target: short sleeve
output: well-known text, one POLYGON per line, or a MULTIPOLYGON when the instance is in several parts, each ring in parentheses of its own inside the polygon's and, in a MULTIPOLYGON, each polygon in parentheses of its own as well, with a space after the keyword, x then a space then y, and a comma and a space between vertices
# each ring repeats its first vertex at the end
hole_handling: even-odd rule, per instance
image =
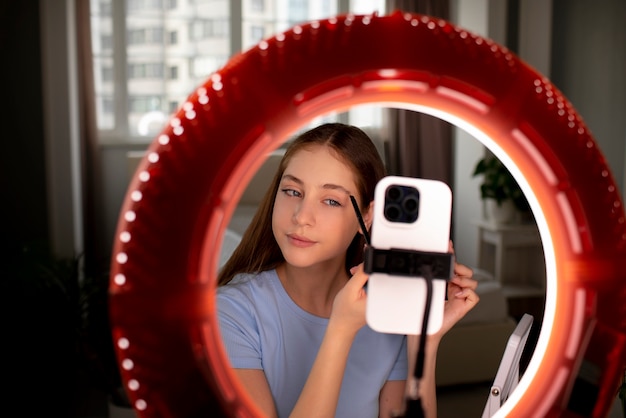
POLYGON ((235 289, 230 289, 227 285, 218 289, 217 301, 218 303, 218 316, 220 329, 224 345, 228 354, 231 365, 234 368, 262 369, 262 354, 258 323, 255 316, 247 303, 247 298, 235 289))

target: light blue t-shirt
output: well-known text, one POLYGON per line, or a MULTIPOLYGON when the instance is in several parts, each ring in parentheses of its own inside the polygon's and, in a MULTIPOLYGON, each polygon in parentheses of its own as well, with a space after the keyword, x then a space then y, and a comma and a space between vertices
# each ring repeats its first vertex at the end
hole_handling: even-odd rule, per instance
MULTIPOLYGON (((304 386, 322 341, 329 319, 315 316, 301 309, 288 295, 274 269, 257 274, 244 274, 236 276, 228 285, 218 288, 218 316, 223 340, 233 368, 264 369, 275 403, 279 417, 287 417, 292 410, 304 386)), ((387 380, 405 380, 407 376, 406 340, 404 336, 378 333, 365 326, 358 333, 352 345, 343 379, 339 401, 335 417, 378 417, 379 393, 387 380)))

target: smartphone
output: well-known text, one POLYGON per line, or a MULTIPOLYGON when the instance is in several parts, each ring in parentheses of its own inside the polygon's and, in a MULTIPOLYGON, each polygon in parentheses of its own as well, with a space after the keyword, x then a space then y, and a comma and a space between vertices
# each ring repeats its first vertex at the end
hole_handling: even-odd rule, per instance
MULTIPOLYGON (((450 188, 441 181, 395 176, 386 176, 376 185, 370 241, 371 247, 381 250, 409 250, 433 253, 449 253, 452 195, 450 188)), ((384 333, 415 335, 421 333, 427 294, 426 281, 421 277, 371 272, 367 286, 366 321, 373 330, 384 333)), ((445 279, 434 279, 427 333, 432 334, 438 331, 442 325, 447 283, 445 279)))

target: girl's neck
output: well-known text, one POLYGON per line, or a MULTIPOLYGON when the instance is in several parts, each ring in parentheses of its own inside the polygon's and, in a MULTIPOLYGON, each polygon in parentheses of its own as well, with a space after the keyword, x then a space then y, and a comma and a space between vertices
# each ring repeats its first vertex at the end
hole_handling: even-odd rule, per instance
POLYGON ((349 278, 343 264, 330 267, 326 265, 303 268, 295 267, 283 262, 276 270, 279 278, 284 288, 292 300, 302 309, 314 315, 326 318, 330 317, 333 302, 336 295, 343 287, 349 278))

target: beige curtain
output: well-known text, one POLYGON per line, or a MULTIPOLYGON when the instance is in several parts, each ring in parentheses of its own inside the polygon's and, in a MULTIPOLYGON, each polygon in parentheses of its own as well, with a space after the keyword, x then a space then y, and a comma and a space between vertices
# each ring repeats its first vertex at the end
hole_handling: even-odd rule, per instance
POLYGON ((84 225, 85 268, 88 274, 92 272, 100 272, 108 268, 109 261, 107 249, 101 247, 103 229, 97 219, 102 219, 98 210, 104 207, 101 201, 101 165, 98 142, 95 103, 95 92, 93 74, 93 62, 91 42, 90 11, 90 0, 76 0, 76 22, 78 65, 79 102, 80 122, 82 191, 83 200, 82 204, 84 225))
MULTIPOLYGON (((413 111, 396 109, 389 109, 387 117, 387 132, 390 139, 388 150, 389 173, 407 176, 440 180, 450 185, 452 180, 452 130, 450 124, 435 117, 413 111)), ((448 20, 449 12, 449 0, 387 0, 386 6, 389 13, 398 10, 423 14, 448 20)))

